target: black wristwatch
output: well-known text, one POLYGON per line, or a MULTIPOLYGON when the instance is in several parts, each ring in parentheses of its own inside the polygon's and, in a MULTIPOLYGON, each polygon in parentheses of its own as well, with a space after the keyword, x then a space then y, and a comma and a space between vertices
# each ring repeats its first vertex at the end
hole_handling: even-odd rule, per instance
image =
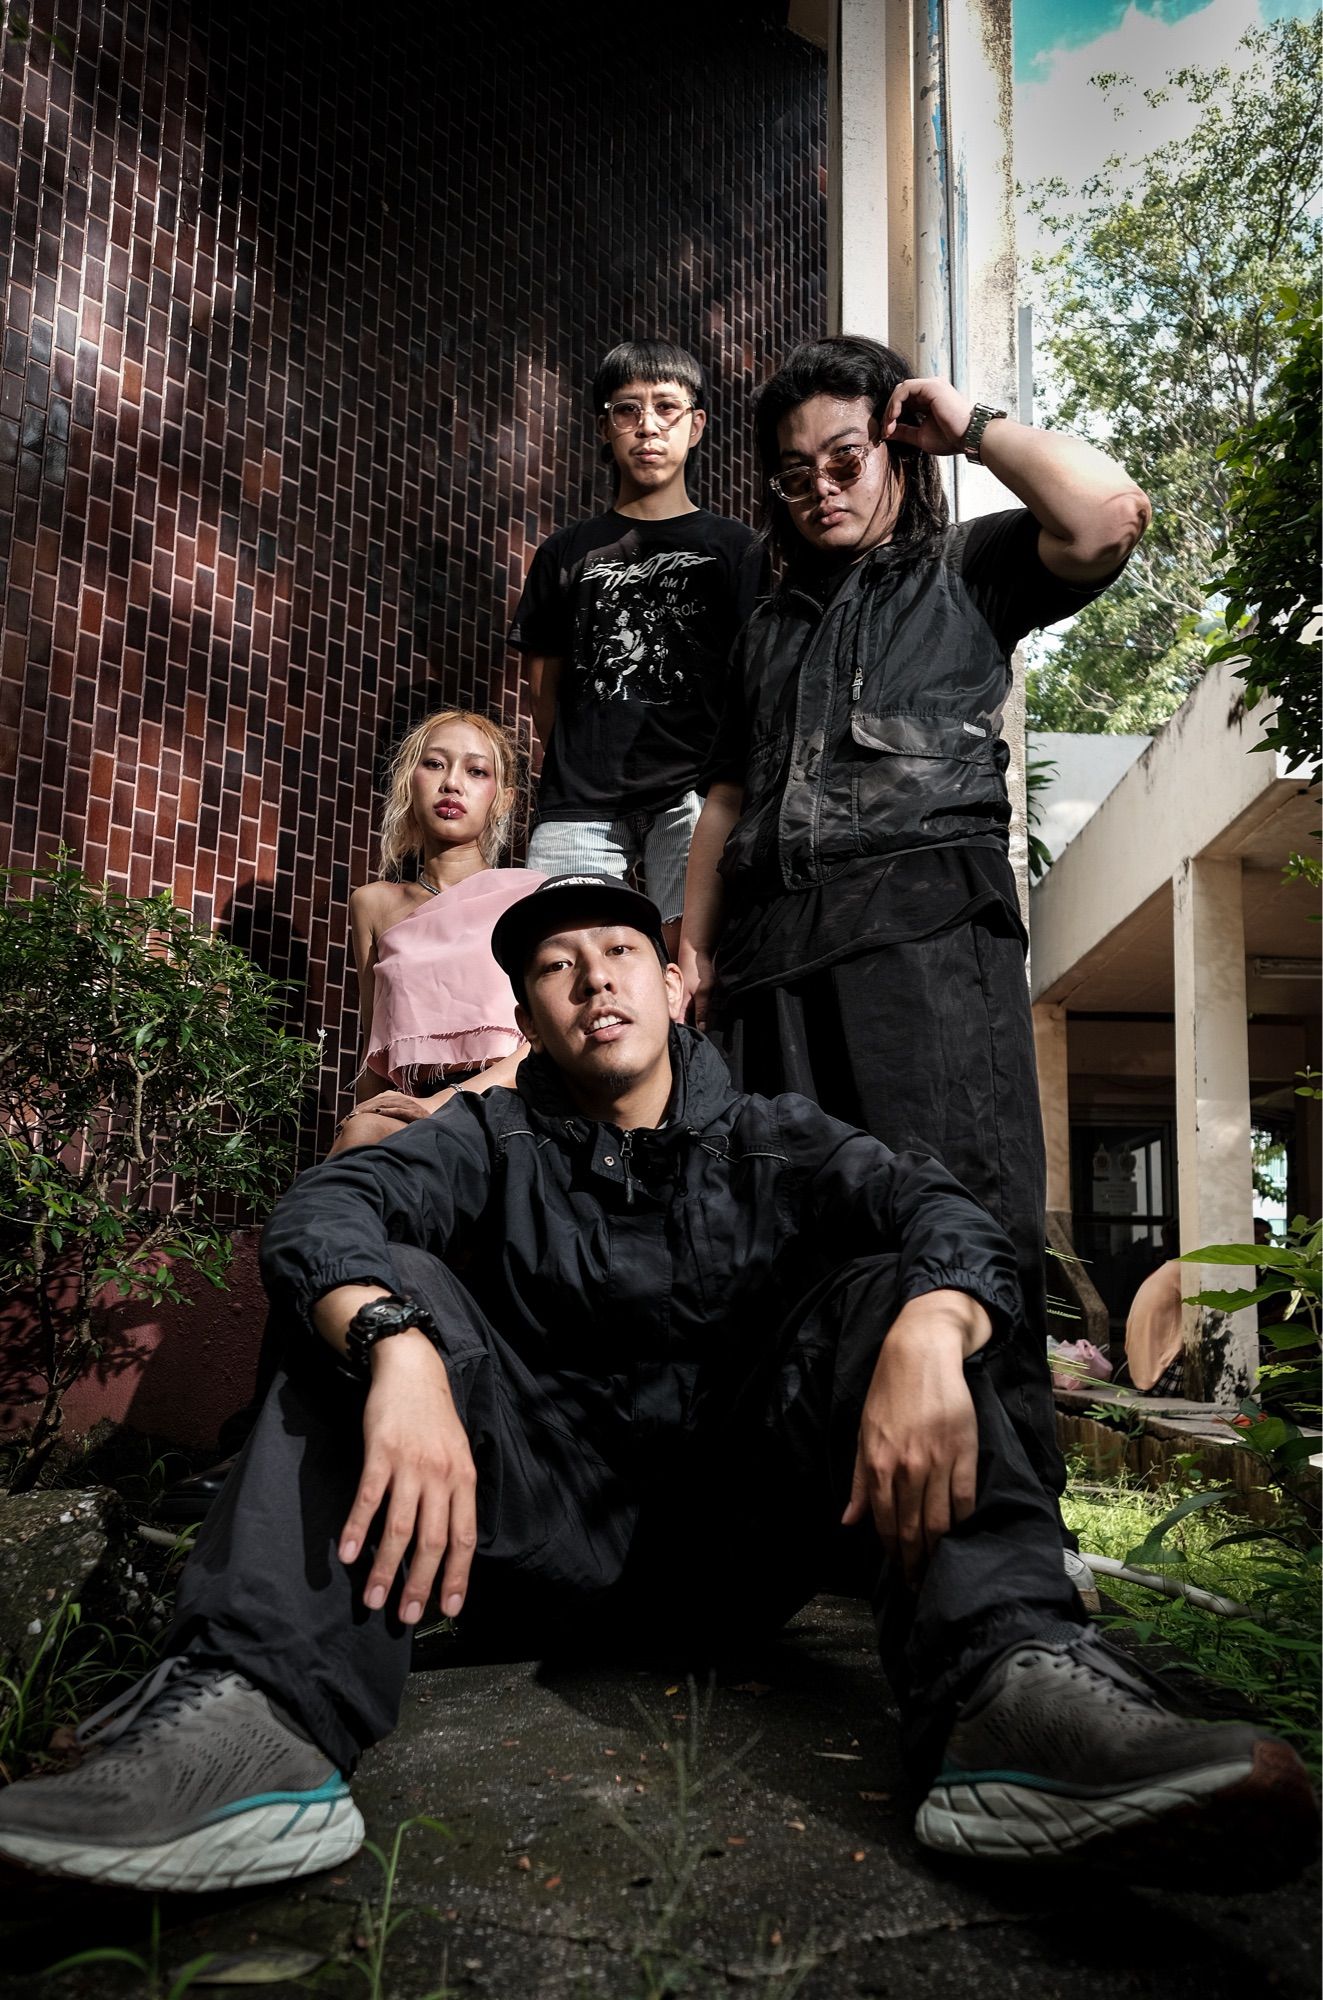
POLYGON ((425 1308, 408 1299, 394 1295, 370 1301, 356 1311, 346 1328, 343 1370, 359 1381, 369 1380, 371 1372, 370 1359, 372 1350, 378 1342, 406 1330, 418 1329, 434 1340, 438 1332, 434 1320, 425 1308))

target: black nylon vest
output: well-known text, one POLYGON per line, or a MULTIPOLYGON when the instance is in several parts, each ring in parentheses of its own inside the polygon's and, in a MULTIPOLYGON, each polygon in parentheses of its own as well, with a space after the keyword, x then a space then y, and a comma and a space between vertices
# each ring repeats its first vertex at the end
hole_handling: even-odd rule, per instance
POLYGON ((935 554, 905 569, 893 569, 881 549, 851 570, 825 609, 804 591, 784 587, 755 613, 743 637, 741 668, 749 732, 743 813, 727 844, 720 869, 727 881, 778 876, 788 890, 826 880, 844 862, 980 837, 1005 838, 1011 815, 1004 775, 1010 754, 999 733, 1010 680, 1010 661, 959 575, 959 557, 968 523, 948 528, 935 554))

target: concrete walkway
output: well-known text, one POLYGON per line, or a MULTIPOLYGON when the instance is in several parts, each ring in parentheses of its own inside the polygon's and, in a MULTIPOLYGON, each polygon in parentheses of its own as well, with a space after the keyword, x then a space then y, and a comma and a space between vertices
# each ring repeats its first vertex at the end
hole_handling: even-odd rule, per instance
MULTIPOLYGON (((444 1821, 446 1834, 419 1824, 403 1835, 395 1908, 426 1906, 437 1915, 411 1917, 390 1940, 380 1994, 401 2000, 442 1993, 505 2000, 645 2000, 735 1993, 768 2000, 969 1995, 981 2000, 1114 2000, 1118 1994, 1182 2000, 1243 2000, 1246 1993, 1316 1994, 1318 1878, 1242 1900, 1119 1889, 1079 1873, 998 1878, 939 1869, 913 1845, 896 1731, 863 1606, 824 1597, 803 1613, 774 1653, 724 1675, 711 1692, 659 1671, 544 1671, 528 1664, 439 1667, 413 1675, 401 1730, 365 1761, 355 1786, 373 1839, 388 1848, 398 1824, 420 1814, 444 1821)), ((252 1958, 295 1949, 329 1959, 365 1935, 360 1902, 381 1903, 381 1870, 366 1852, 340 1874, 265 1896, 165 1901, 162 1964, 173 1971, 209 1949, 252 1958)), ((142 1949, 147 1914, 138 1899, 23 1883, 21 1911, 5 1878, 2 1994, 35 1994, 34 1972, 66 1952, 112 1941, 142 1949)), ((43 2000, 146 1992, 133 1975, 103 1965, 42 1983, 43 2000)), ((367 1995, 358 1973, 326 1963, 315 1982, 319 1993, 367 1995)), ((272 1996, 308 1991, 289 1980, 263 1986, 272 1996)))

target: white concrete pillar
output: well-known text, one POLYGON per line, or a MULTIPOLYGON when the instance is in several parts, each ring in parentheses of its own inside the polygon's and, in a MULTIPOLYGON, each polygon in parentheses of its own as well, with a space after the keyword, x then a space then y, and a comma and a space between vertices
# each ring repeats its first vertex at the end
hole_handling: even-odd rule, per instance
MULTIPOLYGON (((1014 412, 1019 402, 1013 154, 1011 0, 825 0, 829 79, 828 188, 828 328, 882 339, 909 357, 918 375, 944 374, 972 396, 1014 412)), ((1024 781, 1025 733, 1022 674, 1016 673, 1001 731, 1010 748, 1011 857, 1027 922, 1028 890, 1024 781)), ((946 458, 940 467, 956 519, 1006 508, 1011 498, 986 469, 946 458)), ((792 0, 790 25, 816 40, 819 11, 806 0, 792 0)))
MULTIPOLYGON (((1176 1056, 1176 1136, 1180 1241, 1183 1254, 1213 1244, 1253 1241, 1248 1044, 1241 861, 1196 858, 1185 861, 1173 879, 1174 992, 1176 1056)), ((1234 1402, 1250 1390, 1257 1361, 1257 1322, 1253 1308, 1227 1314, 1189 1304, 1185 1309, 1186 1381, 1192 1392, 1213 1401, 1234 1402)), ((1255 1283, 1253 1267, 1188 1266, 1188 1292, 1235 1289, 1255 1283)))
POLYGON ((885 9, 877 0, 835 0, 828 13, 829 91, 828 168, 828 310, 830 331, 858 333, 885 339, 888 322, 888 84, 885 9))
POLYGON ((1063 1006, 1044 1002, 1036 1004, 1032 1009, 1046 1159, 1046 1208, 1069 1217, 1071 1210, 1069 1087, 1067 1009, 1063 1006))

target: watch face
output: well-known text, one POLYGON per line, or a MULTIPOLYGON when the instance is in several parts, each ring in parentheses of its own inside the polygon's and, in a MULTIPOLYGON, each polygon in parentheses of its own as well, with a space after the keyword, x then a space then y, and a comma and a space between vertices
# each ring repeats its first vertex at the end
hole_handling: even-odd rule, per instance
POLYGON ((358 1316, 365 1335, 374 1339, 397 1333, 416 1324, 419 1309, 406 1303, 394 1300, 379 1300, 371 1302, 361 1310, 358 1316))

